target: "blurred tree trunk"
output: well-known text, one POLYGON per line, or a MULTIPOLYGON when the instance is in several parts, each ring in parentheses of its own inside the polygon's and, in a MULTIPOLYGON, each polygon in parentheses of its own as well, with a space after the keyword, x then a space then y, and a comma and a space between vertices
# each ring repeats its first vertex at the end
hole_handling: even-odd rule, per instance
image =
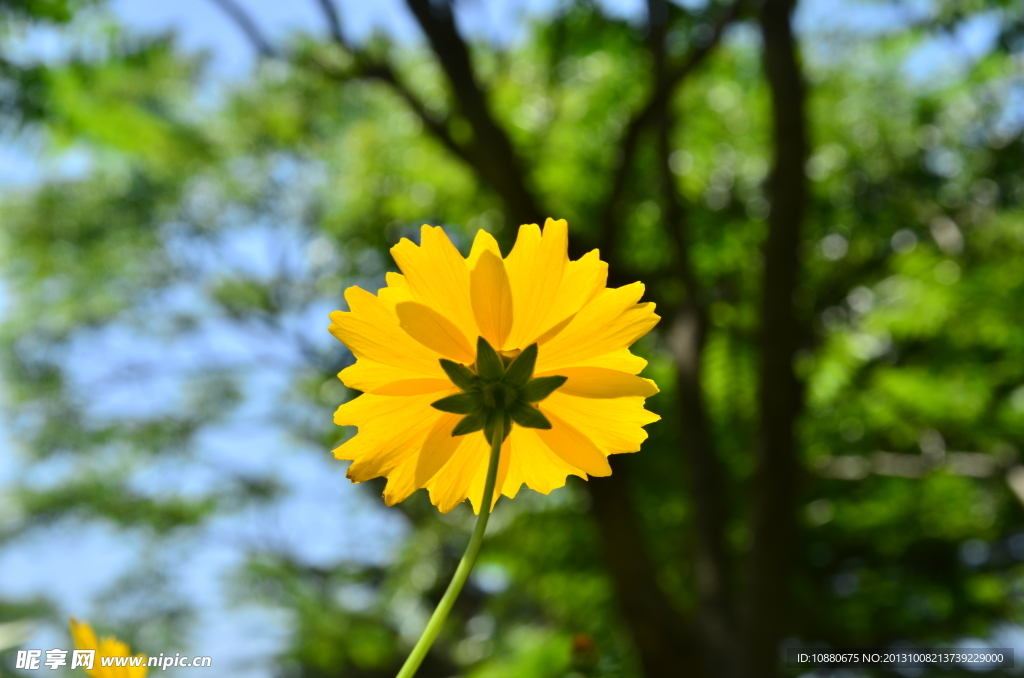
MULTIPOLYGON (((610 478, 593 479, 585 485, 592 498, 591 509, 603 541, 608 569, 624 619, 631 631, 645 675, 649 678, 676 678, 680 675, 700 676, 701 666, 698 645, 683 618, 670 604, 658 584, 657 570, 645 543, 642 519, 637 513, 625 479, 625 469, 620 466, 610 478)), ((538 197, 530 190, 523 168, 525 164, 512 145, 507 134, 491 113, 486 96, 474 74, 467 46, 459 32, 449 5, 421 0, 406 0, 429 41, 432 49, 447 77, 460 111, 474 135, 464 150, 466 158, 484 184, 490 186, 502 199, 514 223, 542 223, 544 214, 538 197)), ((615 237, 622 225, 615 208, 625 184, 629 162, 624 158, 608 203, 600 241, 608 258, 612 253, 615 237)), ((706 56, 722 31, 719 27, 714 41, 692 55, 674 77, 677 83, 706 56)), ((626 142, 631 150, 652 107, 638 115, 626 142)), ((666 79, 656 90, 653 100, 668 102, 669 83, 666 79)), ((576 259, 583 254, 576 242, 572 254, 576 259)))
POLYGON ((764 254, 759 407, 760 421, 752 521, 753 543, 749 564, 744 657, 747 676, 760 678, 777 675, 779 665, 778 644, 789 627, 790 590, 797 538, 796 504, 799 470, 794 426, 803 406, 803 389, 792 367, 801 336, 800 322, 792 300, 798 280, 798 249, 807 193, 805 168, 808 152, 804 88, 791 21, 793 0, 765 0, 759 19, 763 35, 765 72, 770 89, 773 124, 774 165, 768 184, 771 203, 764 254))
POLYGON ((676 381, 681 448, 689 473, 689 486, 695 513, 694 581, 698 603, 698 624, 704 644, 703 655, 711 674, 726 678, 736 675, 735 632, 730 595, 731 572, 725 537, 728 515, 723 467, 713 446, 704 400, 700 365, 706 336, 706 315, 696 303, 689 303, 676 313, 669 331, 669 342, 676 364, 676 381))
POLYGON ((670 164, 672 149, 671 136, 676 120, 670 102, 666 101, 658 116, 658 142, 666 225, 675 243, 677 276, 688 291, 686 301, 679 307, 666 309, 668 342, 676 367, 677 415, 679 423, 679 446, 688 474, 688 487, 693 502, 695 518, 695 534, 693 558, 694 582, 698 605, 696 626, 700 634, 705 671, 710 675, 732 678, 738 674, 739 667, 735 650, 737 637, 733 611, 732 562, 726 540, 728 513, 726 473, 714 442, 704 397, 702 367, 702 358, 707 336, 708 315, 699 284, 691 263, 690 231, 686 203, 679 191, 670 164))
POLYGON ((661 590, 657 580, 657 569, 649 553, 641 524, 628 491, 628 464, 618 464, 613 475, 605 478, 591 478, 586 487, 591 497, 591 513, 594 517, 603 543, 605 558, 618 603, 636 645, 644 675, 648 678, 695 678, 705 675, 699 646, 683 618, 671 606, 661 590))
POLYGON ((529 189, 523 161, 515 151, 507 133, 492 115, 487 102, 486 92, 482 89, 474 71, 468 46, 457 28, 451 6, 447 3, 432 2, 428 0, 407 0, 407 4, 429 40, 432 49, 449 79, 459 111, 468 123, 473 134, 464 147, 484 185, 491 186, 506 205, 512 222, 517 224, 534 223, 542 224, 547 215, 533 192, 529 189))

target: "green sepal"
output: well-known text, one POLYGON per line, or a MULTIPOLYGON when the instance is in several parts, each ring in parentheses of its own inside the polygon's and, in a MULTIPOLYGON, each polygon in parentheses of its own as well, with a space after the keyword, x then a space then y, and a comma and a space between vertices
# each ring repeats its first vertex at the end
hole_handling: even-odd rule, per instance
POLYGON ((504 373, 504 366, 501 359, 493 348, 483 337, 479 337, 477 347, 477 371, 481 380, 488 382, 492 382, 501 380, 504 373))
POLYGON ((459 436, 475 432, 483 429, 487 418, 487 414, 484 410, 480 410, 462 419, 454 428, 452 432, 453 437, 459 436))
POLYGON ((522 401, 518 401, 509 410, 509 414, 514 422, 519 425, 526 428, 543 429, 551 429, 552 425, 543 413, 537 408, 522 401))
POLYGON ((503 381, 510 386, 517 389, 526 385, 532 376, 536 361, 539 346, 535 343, 524 349, 506 369, 503 381))
POLYGON ((523 401, 530 402, 538 402, 546 398, 553 392, 567 381, 568 378, 564 376, 547 376, 536 378, 532 380, 519 390, 520 397, 523 401))
POLYGON ((507 438, 511 430, 511 419, 508 414, 499 410, 490 410, 487 414, 486 422, 484 426, 484 430, 485 436, 489 443, 493 443, 494 432, 498 421, 498 417, 503 417, 503 434, 502 441, 507 438))
POLYGON ((441 411, 456 414, 471 414, 482 408, 480 394, 476 393, 460 393, 443 398, 430 404, 431 406, 441 411))
POLYGON ((464 391, 476 390, 479 386, 479 380, 474 372, 465 366, 447 359, 440 359, 440 365, 452 382, 459 388, 464 391))

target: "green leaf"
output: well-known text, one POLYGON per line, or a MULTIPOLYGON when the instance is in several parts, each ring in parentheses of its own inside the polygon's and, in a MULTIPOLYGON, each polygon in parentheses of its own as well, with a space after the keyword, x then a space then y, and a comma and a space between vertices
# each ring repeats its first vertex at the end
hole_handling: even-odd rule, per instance
POLYGON ((447 359, 440 359, 440 363, 442 368, 454 384, 463 391, 470 391, 479 388, 479 379, 473 371, 463 365, 447 359))
POLYGON ((537 408, 522 401, 518 401, 509 410, 509 414, 514 422, 526 428, 543 429, 551 429, 552 425, 542 412, 537 408))
POLYGON ((483 429, 487 418, 487 412, 480 410, 462 419, 455 427, 452 432, 452 437, 468 434, 483 429))
POLYGON ((539 346, 535 343, 529 346, 520 353, 506 369, 503 381, 514 388, 521 388, 526 385, 532 376, 536 361, 539 346))
POLYGON ((471 414, 483 408, 479 394, 473 393, 459 393, 441 399, 432 403, 431 406, 439 410, 450 413, 459 414, 471 414))
POLYGON ((504 373, 504 367, 501 359, 490 344, 483 337, 479 337, 477 348, 477 370, 481 379, 485 381, 497 381, 501 380, 504 373))
POLYGON ((568 378, 564 376, 546 376, 533 379, 520 390, 520 398, 524 401, 532 403, 541 401, 547 397, 566 382, 568 378))

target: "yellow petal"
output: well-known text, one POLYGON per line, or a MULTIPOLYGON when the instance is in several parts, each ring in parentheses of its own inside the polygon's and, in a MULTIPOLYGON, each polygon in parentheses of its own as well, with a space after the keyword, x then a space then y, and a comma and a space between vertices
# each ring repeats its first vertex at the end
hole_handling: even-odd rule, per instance
POLYGON ((96 650, 99 646, 98 640, 93 630, 89 624, 84 622, 79 622, 72 617, 69 623, 73 641, 76 648, 83 650, 96 650))
POLYGON ((457 424, 462 420, 463 416, 449 413, 445 413, 428 436, 418 457, 415 472, 415 481, 418 487, 424 487, 449 460, 461 443, 458 437, 452 436, 452 432, 457 424))
POLYGON ((112 637, 105 637, 100 640, 99 653, 108 656, 129 656, 130 652, 126 644, 112 637))
POLYGON ((584 307, 560 333, 547 342, 538 355, 536 373, 543 373, 563 367, 578 366, 595 357, 630 346, 635 340, 649 331, 659 320, 652 303, 636 304, 645 289, 641 283, 634 283, 623 287, 605 290, 584 307))
POLYGON ((393 272, 386 272, 386 278, 387 286, 378 290, 378 298, 387 306, 392 309, 398 303, 405 301, 412 301, 413 297, 411 292, 405 279, 401 274, 393 272))
POLYGON ((467 338, 455 324, 428 306, 417 302, 401 302, 395 308, 401 328, 419 343, 440 355, 465 364, 471 364, 475 359, 475 351, 467 338))
POLYGON ((534 341, 542 346, 568 326, 575 316, 575 313, 566 317, 557 323, 551 326, 534 340, 528 343, 534 343, 534 341))
POLYGON ((542 236, 534 225, 522 226, 516 245, 506 262, 513 288, 516 314, 514 329, 504 348, 521 348, 534 342, 543 343, 564 327, 580 309, 603 289, 607 280, 608 265, 601 261, 596 250, 575 261, 568 261, 568 230, 566 221, 547 219, 542 236))
MULTIPOLYGON (((470 484, 468 496, 475 514, 479 514, 482 505, 487 473, 490 460, 490 444, 484 444, 486 454, 470 484)), ((511 442, 510 437, 503 441, 491 503, 492 510, 502 493, 502 489, 506 481, 511 453, 511 442)), ((481 438, 486 442, 486 438, 479 436, 481 438)))
POLYGON ((538 436, 535 430, 514 425, 510 437, 512 449, 508 473, 501 492, 507 497, 514 497, 523 484, 536 491, 545 494, 565 485, 567 475, 586 476, 583 472, 567 463, 550 449, 538 436))
POLYGON ((467 498, 470 484, 479 467, 480 459, 487 454, 488 445, 481 431, 457 437, 461 444, 445 465, 427 484, 431 502, 443 513, 448 513, 467 498))
MULTIPOLYGON (((334 451, 335 458, 354 461, 346 475, 355 482, 362 482, 385 474, 420 449, 428 433, 444 414, 429 405, 446 393, 424 395, 401 397, 364 394, 338 408, 335 414, 335 423, 341 425, 353 425, 358 427, 358 433, 334 451)), ((454 386, 448 393, 455 393, 454 386)))
POLYGON ((500 258, 502 257, 499 245, 493 236, 489 233, 480 229, 477 233, 466 261, 467 267, 471 270, 475 267, 480 256, 485 252, 490 252, 500 258))
POLYGON ((513 318, 513 303, 509 280, 502 259, 490 251, 483 251, 471 273, 471 298, 476 321, 482 335, 494 348, 503 346, 511 329, 513 318))
POLYGON ((554 221, 549 219, 546 223, 543 235, 536 224, 523 225, 520 229, 516 242, 505 263, 512 290, 514 314, 512 329, 503 349, 523 348, 547 329, 543 324, 548 317, 555 300, 568 259, 567 252, 567 225, 565 221, 554 221))
POLYGON ((661 418, 657 415, 644 409, 644 399, 640 397, 629 397, 610 399, 581 398, 556 391, 540 404, 549 420, 553 414, 558 419, 571 422, 581 435, 590 441, 605 455, 638 451, 647 434, 642 427, 661 418))
MULTIPOLYGON (((593 250, 574 262, 569 260, 547 316, 541 324, 544 330, 535 340, 542 345, 563 329, 581 309, 604 289, 607 281, 608 265, 600 260, 597 250, 593 250)), ((534 340, 527 340, 528 345, 534 340)))
POLYGON ((387 506, 391 506, 405 500, 420 488, 415 481, 415 470, 417 462, 417 455, 412 455, 403 461, 388 473, 386 486, 382 496, 387 506))
MULTIPOLYGON (((450 380, 440 379, 406 379, 387 383, 370 391, 377 395, 400 396, 407 396, 451 391, 452 384, 450 380)), ((344 370, 339 374, 343 374, 360 365, 358 364, 344 370)), ((365 361, 361 362, 366 366, 373 365, 365 361)))
MULTIPOLYGON (((604 399, 632 396, 649 397, 657 394, 659 390, 653 381, 618 370, 599 367, 569 367, 558 370, 558 374, 568 378, 565 384, 558 388, 558 392, 579 397, 604 399)), ((537 373, 535 376, 549 376, 555 373, 537 373)))
POLYGON ((389 506, 404 500, 418 489, 422 488, 447 462, 458 447, 461 441, 450 434, 462 417, 458 415, 445 413, 440 418, 426 438, 421 450, 403 462, 388 474, 388 481, 384 494, 385 503, 389 506))
POLYGON ((611 469, 607 459, 598 447, 575 427, 557 415, 546 406, 551 396, 542 403, 540 408, 552 424, 552 430, 535 429, 538 436, 552 451, 570 465, 590 475, 601 477, 611 475, 611 469))
MULTIPOLYGON (((574 362, 574 367, 594 367, 615 370, 635 375, 642 371, 648 365, 646 360, 631 353, 627 347, 614 351, 579 360, 574 362)), ((571 369, 570 367, 561 367, 560 370, 571 369)), ((550 371, 545 374, 555 374, 556 372, 550 371)))
POLYGON ((445 379, 446 375, 440 367, 437 353, 417 342, 399 327, 397 316, 372 294, 357 287, 350 287, 346 292, 346 298, 352 311, 348 312, 335 311, 330 315, 332 322, 330 332, 350 349, 358 360, 365 359, 394 369, 388 373, 378 372, 369 377, 351 383, 345 378, 346 386, 365 391, 392 381, 424 377, 445 379))
MULTIPOLYGON (((69 623, 73 642, 76 649, 85 650, 96 650, 98 655, 100 644, 93 630, 89 624, 85 622, 79 622, 72 617, 69 623)), ((98 657, 94 661, 94 668, 90 670, 85 668, 86 673, 94 678, 107 678, 111 669, 101 667, 98 657)))
POLYGON ((452 322, 464 336, 475 339, 479 334, 473 314, 470 296, 470 274, 465 261, 440 227, 434 228, 424 225, 421 230, 421 243, 419 247, 407 239, 402 239, 391 251, 404 276, 413 299, 434 310, 452 322))
MULTIPOLYGON (((366 357, 362 357, 352 364, 337 374, 342 383, 350 388, 367 393, 374 393, 387 394, 389 388, 394 384, 407 382, 452 383, 444 379, 433 379, 416 373, 375 362, 366 357)), ((415 395, 414 392, 394 393, 400 395, 415 395)), ((426 385, 424 389, 418 392, 427 393, 426 385)))
POLYGON ((145 676, 147 670, 145 666, 146 656, 141 654, 134 655, 141 658, 143 663, 143 667, 102 667, 100 657, 132 657, 129 645, 113 637, 104 637, 99 641, 99 645, 94 662, 94 671, 86 673, 104 678, 134 678, 138 676, 145 676), (95 672, 95 667, 99 667, 99 671, 95 672))

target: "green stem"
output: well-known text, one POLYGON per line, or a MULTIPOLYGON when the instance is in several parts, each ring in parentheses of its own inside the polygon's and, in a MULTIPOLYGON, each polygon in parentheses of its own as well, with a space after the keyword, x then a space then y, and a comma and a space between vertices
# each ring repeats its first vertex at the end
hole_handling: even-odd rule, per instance
POLYGON ((479 515, 468 546, 447 589, 430 618, 423 632, 396 678, 413 678, 416 672, 440 631, 467 579, 474 565, 480 549, 488 521, 495 487, 503 437, 503 417, 498 417, 498 422, 495 427, 488 469, 479 515))

